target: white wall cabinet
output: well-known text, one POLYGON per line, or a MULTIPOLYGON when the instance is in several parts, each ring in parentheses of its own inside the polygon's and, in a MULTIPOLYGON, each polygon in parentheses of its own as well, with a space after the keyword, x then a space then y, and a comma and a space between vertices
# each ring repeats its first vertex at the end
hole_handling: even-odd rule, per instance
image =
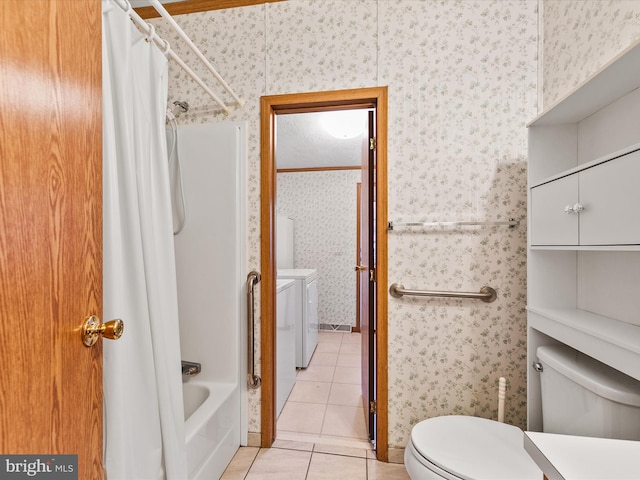
POLYGON ((579 204, 578 189, 578 175, 571 175, 551 182, 545 183, 531 189, 531 223, 531 245, 579 245, 579 227, 577 214, 571 214, 568 210, 579 204))
POLYGON ((543 427, 540 394, 540 377, 533 367, 537 346, 563 343, 640 380, 640 127, 640 43, 639 41, 529 124, 528 301, 528 429, 541 431, 543 427))
POLYGON ((636 150, 612 159, 597 160, 580 170, 531 188, 531 246, 568 246, 623 245, 640 244, 640 151, 636 150))
POLYGON ((585 170, 579 173, 579 203, 584 209, 578 214, 580 227, 579 232, 580 245, 629 245, 640 244, 640 151, 636 151, 585 170))

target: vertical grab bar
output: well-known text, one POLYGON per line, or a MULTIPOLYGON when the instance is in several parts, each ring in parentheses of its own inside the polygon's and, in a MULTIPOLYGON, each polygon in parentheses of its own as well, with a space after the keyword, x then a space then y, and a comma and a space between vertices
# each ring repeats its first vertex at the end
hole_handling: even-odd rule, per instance
POLYGON ((248 330, 248 366, 247 383, 250 388, 257 389, 261 384, 261 376, 255 375, 254 354, 254 287, 261 279, 260 273, 256 271, 252 271, 248 274, 246 283, 247 291, 247 308, 248 330))

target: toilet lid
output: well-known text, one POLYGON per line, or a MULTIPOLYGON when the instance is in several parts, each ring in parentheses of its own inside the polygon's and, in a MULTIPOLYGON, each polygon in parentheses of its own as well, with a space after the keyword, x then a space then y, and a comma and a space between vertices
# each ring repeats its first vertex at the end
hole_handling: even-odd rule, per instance
POLYGON ((446 472, 465 480, 539 480, 543 477, 541 471, 523 448, 523 432, 517 427, 477 417, 452 415, 432 418, 419 423, 412 429, 411 438, 412 443, 420 455, 446 472))

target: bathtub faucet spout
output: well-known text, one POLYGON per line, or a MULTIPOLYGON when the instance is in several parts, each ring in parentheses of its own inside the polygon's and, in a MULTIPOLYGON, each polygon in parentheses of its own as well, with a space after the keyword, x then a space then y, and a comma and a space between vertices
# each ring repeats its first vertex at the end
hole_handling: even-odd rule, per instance
POLYGON ((186 361, 182 361, 181 363, 182 367, 182 375, 189 376, 198 375, 201 371, 201 364, 199 363, 186 361))

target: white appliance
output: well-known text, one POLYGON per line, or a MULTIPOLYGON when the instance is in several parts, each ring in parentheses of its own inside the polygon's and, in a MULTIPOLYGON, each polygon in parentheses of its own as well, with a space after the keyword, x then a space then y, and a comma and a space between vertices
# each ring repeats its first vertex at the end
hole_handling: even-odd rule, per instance
POLYGON ((277 214, 276 233, 276 261, 278 269, 294 269, 294 220, 282 214, 277 214))
POLYGON ((277 368, 276 377, 277 381, 276 390, 277 394, 276 411, 276 417, 279 416, 289 395, 292 390, 296 380, 295 321, 295 310, 296 302, 295 298, 296 291, 295 280, 277 279, 276 309, 277 345, 276 360, 277 368))
MULTIPOLYGON (((318 332, 319 328, 318 315, 318 272, 314 269, 278 269, 278 280, 283 279, 290 279, 295 281, 295 308, 296 330, 295 348, 296 352, 296 366, 300 368, 307 368, 318 342, 318 332)), ((278 343, 282 342, 278 337, 278 343)))

